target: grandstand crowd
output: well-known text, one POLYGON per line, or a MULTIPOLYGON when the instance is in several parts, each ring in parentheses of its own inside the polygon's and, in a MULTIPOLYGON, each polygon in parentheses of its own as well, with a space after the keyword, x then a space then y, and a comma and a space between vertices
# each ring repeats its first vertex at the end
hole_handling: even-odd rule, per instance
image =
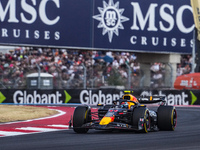
MULTIPOLYGON (((80 50, 73 50, 50 48, 19 47, 4 53, 0 52, 0 86, 7 88, 21 88, 25 87, 26 83, 26 75, 36 72, 39 70, 53 75, 55 80, 55 88, 79 88, 83 87, 84 77, 86 75, 87 82, 87 87, 96 87, 112 85, 122 85, 126 86, 127 82, 128 76, 131 75, 131 88, 140 87, 140 79, 142 76, 140 65, 137 59, 137 55, 135 53, 125 52, 110 52, 102 51, 80 50)), ((165 64, 159 63, 153 63, 150 69, 151 73, 151 86, 156 88, 164 86, 164 82, 165 64)), ((191 71, 191 63, 192 59, 191 55, 182 55, 181 59, 180 64, 177 64, 177 76, 190 73, 191 71)))

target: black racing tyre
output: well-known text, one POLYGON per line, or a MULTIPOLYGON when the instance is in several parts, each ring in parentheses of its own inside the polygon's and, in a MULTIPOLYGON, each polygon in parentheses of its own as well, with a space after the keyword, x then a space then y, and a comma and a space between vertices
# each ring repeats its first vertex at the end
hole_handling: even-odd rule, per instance
POLYGON ((133 112, 132 121, 132 125, 138 129, 139 127, 138 128, 138 123, 140 120, 140 118, 144 118, 144 120, 143 129, 141 130, 140 131, 144 133, 148 133, 148 132, 150 129, 150 117, 148 109, 145 107, 138 107, 134 109, 133 112))
POLYGON ((87 128, 81 128, 83 124, 87 123, 89 119, 90 121, 91 117, 91 113, 90 115, 91 112, 90 109, 86 106, 79 106, 74 110, 73 119, 73 130, 77 133, 87 133, 89 129, 87 128))
POLYGON ((171 106, 159 106, 158 110, 157 111, 157 115, 158 127, 161 131, 162 130, 174 131, 177 123, 177 113, 175 107, 171 106))

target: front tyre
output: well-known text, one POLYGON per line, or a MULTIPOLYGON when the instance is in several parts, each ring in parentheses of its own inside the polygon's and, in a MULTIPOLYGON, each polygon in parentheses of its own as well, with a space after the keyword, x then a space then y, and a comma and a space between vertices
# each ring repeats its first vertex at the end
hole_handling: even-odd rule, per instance
POLYGON ((86 106, 79 106, 74 110, 73 121, 73 130, 77 133, 87 133, 89 129, 87 128, 82 128, 82 125, 88 122, 88 120, 91 116, 91 114, 89 113, 91 113, 90 109, 86 106))
POLYGON ((138 107, 134 109, 132 118, 132 122, 133 126, 137 128, 138 129, 139 129, 139 125, 140 119, 144 119, 143 128, 142 130, 139 130, 144 133, 148 133, 148 132, 150 129, 150 117, 148 109, 145 107, 138 107))
POLYGON ((171 106, 159 106, 158 110, 157 111, 157 115, 158 127, 161 131, 162 130, 174 131, 177 123, 177 113, 175 107, 171 106))

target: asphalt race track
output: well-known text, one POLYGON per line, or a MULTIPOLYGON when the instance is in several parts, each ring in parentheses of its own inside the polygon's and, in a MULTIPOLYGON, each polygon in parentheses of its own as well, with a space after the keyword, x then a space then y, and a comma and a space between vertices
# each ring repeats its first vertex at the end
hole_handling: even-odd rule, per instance
POLYGON ((150 132, 146 134, 137 133, 133 132, 118 132, 120 131, 113 132, 93 130, 89 130, 88 134, 77 134, 72 130, 67 130, 59 131, 55 132, 41 133, 26 135, 12 136, 4 137, 0 138, 0 149, 3 150, 108 150, 131 150, 135 149, 140 150, 156 150, 160 149, 165 150, 196 150, 200 149, 200 107, 193 108, 177 107, 178 119, 177 128, 173 131, 166 131, 150 132))

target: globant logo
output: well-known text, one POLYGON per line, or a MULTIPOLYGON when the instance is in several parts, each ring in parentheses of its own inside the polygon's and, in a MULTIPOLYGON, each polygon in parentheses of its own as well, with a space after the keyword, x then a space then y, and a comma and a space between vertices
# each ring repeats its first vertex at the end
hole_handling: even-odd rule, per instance
POLYGON ((13 100, 15 104, 62 104, 63 102, 62 98, 61 100, 62 94, 58 92, 60 91, 56 91, 55 95, 54 93, 48 94, 38 94, 37 91, 33 91, 33 94, 28 94, 27 91, 21 91, 19 90, 17 91, 13 94, 13 100))
POLYGON ((105 94, 101 91, 103 90, 98 90, 98 93, 93 93, 92 90, 82 90, 80 94, 80 100, 81 104, 90 104, 94 105, 101 104, 113 104, 113 100, 116 100, 123 96, 123 92, 121 91, 120 90, 119 94, 105 94))

